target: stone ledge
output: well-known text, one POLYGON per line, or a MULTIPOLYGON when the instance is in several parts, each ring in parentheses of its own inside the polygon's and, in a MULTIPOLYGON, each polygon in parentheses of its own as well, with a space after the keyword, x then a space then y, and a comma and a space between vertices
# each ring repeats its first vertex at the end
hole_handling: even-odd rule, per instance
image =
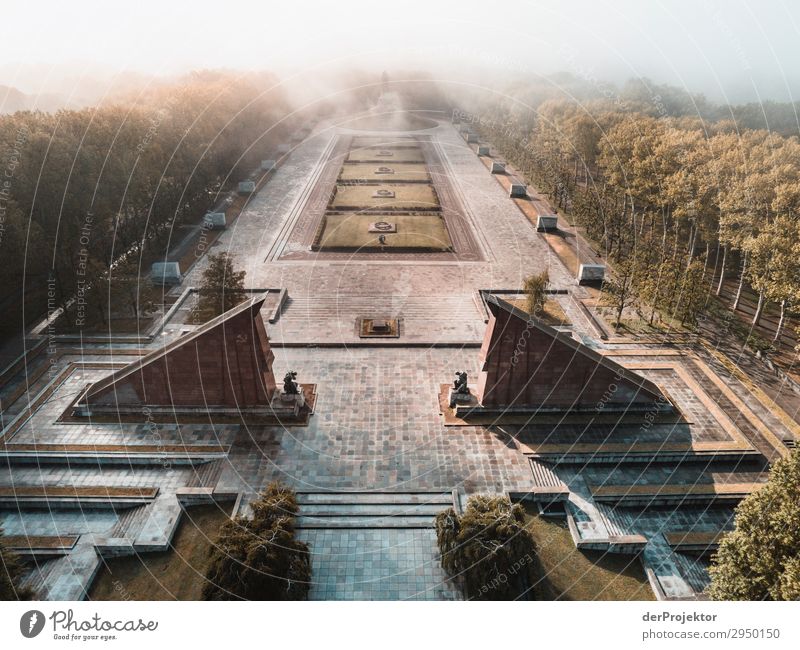
POLYGON ((641 485, 616 485, 588 486, 593 498, 599 502, 622 502, 626 505, 653 506, 684 503, 738 502, 751 493, 762 487, 764 483, 696 483, 688 485, 669 484, 641 485))
POLYGON ((521 451, 529 456, 566 464, 614 464, 622 462, 707 462, 718 459, 742 459, 761 456, 760 452, 744 442, 733 441, 727 442, 667 443, 613 443, 595 444, 579 443, 528 445, 520 444, 521 451))
MULTIPOLYGON (((316 384, 305 383, 301 385, 303 390, 305 403, 296 415, 286 412, 276 412, 270 407, 246 408, 201 406, 193 407, 149 407, 149 422, 157 424, 219 424, 232 424, 256 426, 307 426, 310 416, 313 415, 317 396, 316 391, 316 384)), ((80 393, 67 407, 57 420, 58 423, 84 424, 90 421, 95 424, 117 424, 121 423, 140 424, 142 420, 142 407, 138 405, 118 405, 100 409, 93 407, 91 416, 73 415, 76 405, 81 400, 84 393, 80 393)))
POLYGON ((88 591, 101 565, 100 559, 93 545, 81 543, 67 556, 53 560, 54 564, 50 569, 41 589, 39 597, 59 601, 80 601, 85 599, 88 591))
POLYGON ((130 538, 115 538, 95 537, 94 541, 94 546, 98 554, 104 558, 111 558, 129 556, 135 554, 133 542, 130 538))
POLYGON ((565 502, 569 499, 570 492, 569 487, 563 486, 533 486, 527 491, 514 491, 507 493, 512 502, 533 502, 546 504, 560 502, 565 502))
POLYGON ((240 492, 232 490, 220 489, 212 487, 182 487, 175 490, 175 495, 181 505, 185 507, 188 506, 213 504, 225 501, 235 501, 239 496, 240 492))
POLYGON ((179 524, 183 511, 180 503, 175 494, 164 494, 149 506, 146 521, 132 543, 135 552, 155 552, 168 550, 172 539, 179 524))
POLYGON ((148 488, 104 486, 65 487, 59 486, 18 486, 10 487, 2 486, 0 490, 0 506, 13 507, 22 509, 85 508, 128 508, 146 504, 152 502, 158 494, 158 488, 148 488))
POLYGON ((13 535, 4 537, 3 542, 5 546, 20 555, 41 557, 46 556, 57 556, 64 555, 76 545, 80 537, 79 535, 56 536, 37 536, 13 535))
POLYGON ((722 538, 728 531, 672 531, 664 533, 664 538, 670 546, 677 551, 684 552, 709 552, 717 549, 722 538))

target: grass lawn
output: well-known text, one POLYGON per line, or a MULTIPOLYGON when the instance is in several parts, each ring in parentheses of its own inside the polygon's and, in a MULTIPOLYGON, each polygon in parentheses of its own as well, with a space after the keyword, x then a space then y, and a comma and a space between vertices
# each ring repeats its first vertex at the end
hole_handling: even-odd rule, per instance
POLYGON ((543 596, 553 600, 655 600, 638 557, 594 551, 579 551, 575 546, 565 521, 537 516, 534 506, 526 505, 527 526, 536 543, 538 556, 544 573, 543 596))
POLYGON ((438 214, 403 215, 349 214, 327 215, 325 229, 320 240, 319 249, 377 250, 381 249, 378 239, 379 233, 368 233, 370 222, 385 221, 396 224, 398 232, 386 234, 386 250, 390 253, 392 248, 432 250, 442 251, 448 250, 451 245, 443 220, 438 214))
POLYGON ((144 554, 106 560, 105 565, 98 574, 89 592, 89 600, 200 600, 208 562, 209 549, 221 525, 229 518, 230 503, 220 506, 214 505, 194 506, 186 509, 173 539, 171 551, 144 554))
POLYGON ((368 186, 360 185, 353 186, 341 185, 337 186, 335 195, 331 202, 331 208, 336 209, 346 208, 365 209, 380 208, 402 210, 420 210, 438 208, 439 204, 434 189, 430 184, 402 184, 372 185, 368 186), (382 197, 378 194, 382 191, 394 193, 394 196, 382 197))
POLYGON ((424 157, 422 151, 419 147, 402 146, 398 147, 388 143, 386 146, 371 146, 353 149, 348 153, 347 161, 378 160, 386 162, 424 162, 424 157))
MULTIPOLYGON (((558 302, 552 299, 545 300, 543 313, 538 314, 539 319, 552 326, 562 326, 571 324, 570 320, 558 302)), ((523 297, 521 298, 511 298, 506 301, 520 309, 527 312, 527 299, 523 297)))
POLYGON ((384 163, 347 163, 342 166, 339 177, 342 181, 362 180, 384 182, 407 182, 411 181, 426 182, 431 181, 425 163, 399 163, 388 161, 384 163), (381 166, 393 170, 389 173, 378 173, 381 166))

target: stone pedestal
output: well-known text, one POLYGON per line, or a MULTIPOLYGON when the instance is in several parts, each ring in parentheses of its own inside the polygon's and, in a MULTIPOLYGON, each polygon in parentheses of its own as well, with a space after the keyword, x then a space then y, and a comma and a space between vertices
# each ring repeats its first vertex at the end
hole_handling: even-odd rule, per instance
POLYGON ((238 185, 238 193, 251 193, 255 191, 256 187, 255 182, 251 181, 241 181, 238 185))
POLYGON ((157 262, 152 264, 151 269, 151 280, 153 284, 162 285, 170 285, 181 284, 182 280, 182 276, 178 262, 157 262))
POLYGON ((527 198, 527 189, 526 185, 519 183, 512 183, 510 187, 509 194, 510 198, 527 198))
POLYGON ((479 145, 477 149, 477 155, 480 156, 489 156, 490 154, 490 147, 487 145, 479 145))
POLYGON ((550 231, 558 229, 558 219, 557 215, 539 215, 537 219, 537 231, 550 231))
POLYGON ((205 214, 204 221, 204 227, 211 229, 224 229, 226 226, 226 212, 209 212, 205 214))
POLYGON ((448 403, 451 408, 458 409, 459 406, 477 405, 477 399, 470 393, 460 393, 451 387, 448 393, 448 403))
POLYGON ((603 282, 605 274, 606 265, 598 264, 580 264, 577 280, 579 284, 583 285, 588 284, 600 284, 603 282))
POLYGON ((492 174, 505 174, 505 164, 500 162, 492 162, 491 171, 492 174))
POLYGON ((276 415, 286 417, 297 417, 302 409, 305 405, 305 401, 304 394, 301 387, 299 387, 300 391, 299 394, 289 394, 281 392, 276 392, 272 399, 271 408, 276 415))

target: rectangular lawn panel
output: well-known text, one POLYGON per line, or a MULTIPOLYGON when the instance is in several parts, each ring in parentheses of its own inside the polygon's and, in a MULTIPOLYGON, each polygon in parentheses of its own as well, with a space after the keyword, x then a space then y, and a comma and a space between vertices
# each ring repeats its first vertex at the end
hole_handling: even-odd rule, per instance
POLYGON ((409 162, 424 163, 424 157, 422 151, 418 146, 403 146, 399 147, 388 143, 386 146, 377 145, 352 149, 347 158, 348 162, 359 161, 381 161, 381 164, 392 161, 397 162, 409 162))
POLYGON ((396 224, 397 232, 386 234, 386 251, 403 250, 442 251, 449 250, 451 243, 443 219, 437 214, 403 215, 357 214, 326 215, 326 221, 319 245, 319 250, 345 250, 380 251, 379 233, 369 233, 369 224, 381 221, 396 224))
POLYGON ((439 203, 434 188, 429 184, 416 183, 412 184, 354 185, 338 185, 330 206, 334 210, 346 209, 351 210, 387 209, 398 210, 423 210, 438 209, 439 203))
POLYGON ((342 166, 339 176, 339 180, 348 182, 365 181, 382 183, 411 182, 430 183, 430 177, 425 163, 398 163, 390 161, 384 163, 346 163, 342 166), (384 167, 392 171, 381 171, 384 167))

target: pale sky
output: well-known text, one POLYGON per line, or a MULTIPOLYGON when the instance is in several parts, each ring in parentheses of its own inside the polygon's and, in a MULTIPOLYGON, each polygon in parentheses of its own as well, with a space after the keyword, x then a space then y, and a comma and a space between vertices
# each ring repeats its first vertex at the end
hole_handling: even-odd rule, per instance
POLYGON ((535 75, 564 70, 580 76, 618 82, 637 75, 704 93, 712 99, 800 99, 800 1, 791 0, 682 0, 649 2, 642 0, 542 0, 505 2, 390 0, 291 1, 130 0, 4 1, 0 10, 3 25, 0 82, 30 93, 50 88, 68 65, 74 75, 130 70, 151 74, 172 74, 198 68, 268 69, 280 73, 320 74, 336 65, 382 69, 422 68, 444 78, 463 79, 473 71, 506 70, 535 75), (48 80, 34 63, 53 66, 48 80))

